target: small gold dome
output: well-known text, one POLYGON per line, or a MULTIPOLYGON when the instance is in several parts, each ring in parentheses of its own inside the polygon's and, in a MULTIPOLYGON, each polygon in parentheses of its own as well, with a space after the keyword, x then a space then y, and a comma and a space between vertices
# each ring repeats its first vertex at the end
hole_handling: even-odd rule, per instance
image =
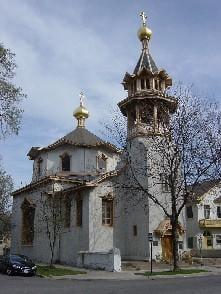
POLYGON ((80 106, 76 108, 77 109, 73 112, 73 116, 77 118, 77 119, 82 118, 88 118, 89 116, 89 112, 84 106, 80 105, 80 106))
POLYGON ((147 27, 146 26, 142 26, 138 31, 138 33, 137 33, 140 40, 141 41, 145 40, 146 39, 149 41, 152 35, 152 31, 147 27))

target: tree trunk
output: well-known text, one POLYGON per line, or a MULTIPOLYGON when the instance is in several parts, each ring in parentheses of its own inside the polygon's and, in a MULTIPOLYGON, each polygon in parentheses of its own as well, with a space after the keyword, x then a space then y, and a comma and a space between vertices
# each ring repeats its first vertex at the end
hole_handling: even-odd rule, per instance
POLYGON ((175 214, 171 219, 172 231, 172 244, 173 262, 173 271, 175 271, 179 269, 178 262, 178 218, 175 214))

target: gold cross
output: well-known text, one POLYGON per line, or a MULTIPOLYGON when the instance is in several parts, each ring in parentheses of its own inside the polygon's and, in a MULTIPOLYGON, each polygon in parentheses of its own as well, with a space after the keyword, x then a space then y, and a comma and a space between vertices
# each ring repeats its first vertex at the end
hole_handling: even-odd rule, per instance
POLYGON ((83 100, 85 97, 84 93, 83 92, 82 90, 79 95, 80 97, 80 106, 83 106, 83 100))
POLYGON ((145 13, 146 12, 141 12, 140 14, 143 24, 143 26, 146 26, 146 22, 147 16, 145 13))

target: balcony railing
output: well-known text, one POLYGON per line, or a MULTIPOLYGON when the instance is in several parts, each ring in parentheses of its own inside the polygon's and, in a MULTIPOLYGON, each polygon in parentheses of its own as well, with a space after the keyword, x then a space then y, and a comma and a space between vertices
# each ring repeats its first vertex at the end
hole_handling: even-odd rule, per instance
POLYGON ((202 228, 221 228, 221 219, 201 219, 203 220, 199 220, 199 226, 202 228))

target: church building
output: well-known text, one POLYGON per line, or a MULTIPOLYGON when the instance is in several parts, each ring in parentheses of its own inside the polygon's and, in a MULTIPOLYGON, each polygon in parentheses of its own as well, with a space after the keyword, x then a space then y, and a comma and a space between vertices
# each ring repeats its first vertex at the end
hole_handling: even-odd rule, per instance
MULTIPOLYGON (((142 51, 139 59, 132 74, 126 73, 122 83, 127 95, 118 105, 122 114, 127 118, 127 136, 125 149, 121 150, 112 144, 101 139, 87 129, 86 120, 90 114, 83 103, 83 95, 81 95, 80 106, 72 113, 77 121, 77 127, 72 131, 52 144, 45 147, 32 147, 28 153, 29 160, 33 160, 33 173, 31 183, 13 192, 12 241, 11 252, 27 255, 36 261, 49 262, 53 250, 53 260, 68 264, 84 266, 88 259, 88 267, 101 263, 110 252, 117 252, 123 260, 150 260, 150 243, 148 239, 148 234, 152 233, 153 259, 170 261, 172 257, 171 225, 170 220, 166 218, 162 209, 155 204, 140 190, 136 189, 137 185, 136 180, 144 186, 148 184, 148 190, 166 201, 170 194, 167 186, 160 173, 154 169, 154 163, 148 160, 150 153, 154 151, 152 147, 156 137, 164 135, 165 129, 169 129, 169 116, 176 111, 177 103, 176 98, 166 95, 166 89, 172 85, 172 80, 165 70, 158 68, 150 54, 149 43, 152 33, 146 23, 146 16, 141 12, 142 25, 137 33, 142 45, 142 51), (129 168, 126 158, 129 153, 130 163, 133 168, 129 168)), ((179 247, 181 251, 185 249, 185 218, 182 213, 180 218, 179 247)), ((153 154, 152 158, 160 158, 161 154, 153 154)))

